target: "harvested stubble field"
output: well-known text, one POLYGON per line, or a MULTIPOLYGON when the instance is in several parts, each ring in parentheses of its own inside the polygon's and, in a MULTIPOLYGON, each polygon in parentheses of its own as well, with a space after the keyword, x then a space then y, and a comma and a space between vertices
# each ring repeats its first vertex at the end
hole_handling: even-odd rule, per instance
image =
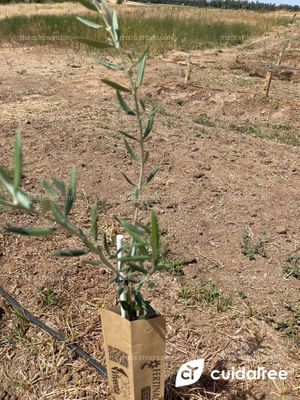
MULTIPOLYGON (((300 399, 299 331, 300 305, 299 256, 300 119, 299 24, 297 20, 293 25, 278 27, 266 35, 235 47, 220 49, 195 50, 191 54, 193 69, 190 82, 183 84, 187 53, 175 51, 150 59, 145 79, 144 97, 147 104, 158 104, 161 108, 152 141, 153 163, 163 166, 152 187, 157 196, 145 196, 143 214, 146 220, 152 207, 158 211, 165 244, 164 257, 173 263, 173 271, 160 277, 156 288, 148 291, 155 307, 167 316, 167 360, 168 370, 167 399, 220 399, 225 400, 300 399), (221 368, 263 366, 269 369, 289 369, 287 381, 210 381, 209 372, 217 366, 221 368), (174 373, 183 362, 198 358, 206 358, 204 375, 196 386, 174 389, 174 373), (264 77, 268 63, 276 61, 282 43, 290 38, 290 45, 274 78, 268 100, 263 95, 264 77)), ((25 167, 23 186, 40 197, 40 181, 53 175, 65 179, 72 165, 77 166, 79 177, 79 199, 73 215, 83 225, 89 225, 88 200, 100 199, 101 225, 113 241, 118 227, 111 223, 111 216, 116 214, 126 218, 129 214, 128 186, 119 178, 121 167, 132 168, 116 130, 130 128, 130 119, 115 107, 113 92, 101 84, 100 79, 110 74, 96 63, 94 53, 75 52, 73 48, 22 44, 6 41, 0 50, 1 63, 0 68, 1 134, 0 165, 12 165, 11 156, 15 129, 23 130, 25 167)), ((100 362, 104 362, 99 310, 115 302, 108 282, 110 273, 104 269, 85 266, 80 259, 62 260, 49 257, 52 250, 77 246, 73 239, 54 236, 49 240, 20 238, 0 232, 0 284, 30 311, 77 343, 100 362)), ((105 380, 63 346, 29 324, 0 300, 0 400, 42 400, 105 399, 109 397, 105 380)), ((0 225, 38 225, 35 220, 20 213, 0 214, 0 225)))

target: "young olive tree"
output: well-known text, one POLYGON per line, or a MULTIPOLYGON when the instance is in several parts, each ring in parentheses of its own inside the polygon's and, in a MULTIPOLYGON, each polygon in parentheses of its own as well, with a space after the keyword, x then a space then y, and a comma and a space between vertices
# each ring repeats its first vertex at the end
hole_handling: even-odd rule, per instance
POLYGON ((81 3, 98 14, 99 24, 77 16, 79 21, 93 29, 104 29, 106 33, 106 41, 93 40, 86 38, 78 38, 79 41, 98 49, 113 49, 121 61, 117 64, 110 63, 103 59, 98 61, 109 70, 122 72, 126 78, 127 86, 108 79, 102 79, 103 83, 115 90, 117 100, 123 112, 135 121, 138 134, 121 131, 126 151, 136 166, 137 182, 122 171, 123 177, 133 189, 133 207, 132 220, 128 221, 115 217, 129 238, 120 250, 112 252, 108 244, 105 234, 99 239, 98 224, 98 209, 97 202, 91 208, 91 226, 89 230, 83 229, 72 220, 70 213, 75 202, 77 189, 76 170, 72 169, 68 184, 54 177, 51 182, 43 181, 42 185, 47 197, 33 201, 30 195, 21 188, 22 168, 22 154, 21 133, 17 133, 15 143, 14 168, 14 177, 10 177, 5 168, 0 168, 0 184, 5 191, 5 195, 0 195, 0 205, 8 209, 20 209, 30 214, 41 218, 47 221, 47 226, 42 228, 6 226, 5 230, 12 233, 38 237, 51 235, 61 228, 69 235, 77 237, 82 242, 82 249, 68 249, 55 251, 53 255, 57 257, 77 257, 91 254, 96 255, 96 259, 86 261, 93 265, 103 266, 112 271, 113 275, 109 282, 116 285, 118 298, 125 317, 130 320, 153 317, 158 314, 151 306, 149 301, 145 300, 141 292, 142 287, 156 272, 167 270, 168 266, 160 263, 160 237, 156 212, 152 211, 150 224, 144 224, 139 221, 139 213, 141 198, 144 189, 155 176, 159 168, 148 169, 149 152, 145 148, 153 127, 154 120, 157 109, 148 110, 139 95, 139 90, 143 82, 148 50, 147 49, 137 58, 133 57, 133 52, 127 53, 122 49, 120 25, 116 11, 111 12, 105 0, 97 1, 82 0, 81 3))

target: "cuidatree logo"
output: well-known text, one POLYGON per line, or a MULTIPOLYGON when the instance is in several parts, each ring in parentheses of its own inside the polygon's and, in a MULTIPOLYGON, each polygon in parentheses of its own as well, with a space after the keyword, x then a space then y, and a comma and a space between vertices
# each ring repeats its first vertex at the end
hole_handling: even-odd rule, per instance
POLYGON ((181 366, 177 374, 176 379, 175 385, 176 387, 180 387, 190 385, 198 381, 200 378, 202 374, 204 367, 204 359, 197 359, 184 364, 181 366))

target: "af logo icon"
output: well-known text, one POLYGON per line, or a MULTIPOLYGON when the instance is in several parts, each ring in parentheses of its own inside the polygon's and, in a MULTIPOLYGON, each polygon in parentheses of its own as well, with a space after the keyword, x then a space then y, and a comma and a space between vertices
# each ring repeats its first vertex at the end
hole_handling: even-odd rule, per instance
POLYGON ((204 359, 196 359, 198 360, 193 360, 186 363, 181 366, 177 374, 176 379, 175 385, 176 387, 180 387, 190 385, 198 381, 200 378, 203 372, 204 366, 204 359))

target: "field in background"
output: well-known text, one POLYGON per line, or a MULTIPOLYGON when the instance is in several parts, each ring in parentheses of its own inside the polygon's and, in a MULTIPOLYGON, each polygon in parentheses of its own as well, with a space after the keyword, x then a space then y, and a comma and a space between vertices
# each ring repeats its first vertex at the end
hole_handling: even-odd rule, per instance
MULTIPOLYGON (((189 50, 205 48, 220 47, 241 43, 247 38, 264 34, 279 25, 287 25, 292 17, 281 13, 262 14, 254 12, 235 10, 207 9, 160 6, 150 6, 122 5, 117 8, 120 15, 123 28, 124 42, 129 49, 133 44, 136 49, 142 49, 150 40, 152 55, 172 50, 189 50)), ((23 5, 1 6, 0 11, 2 18, 0 29, 0 35, 4 41, 15 42, 26 41, 26 45, 43 44, 69 45, 73 43, 72 38, 79 36, 85 36, 97 38, 103 38, 103 32, 93 30, 80 24, 75 17, 79 15, 93 19, 93 14, 88 12, 81 6, 76 3, 64 3, 51 5, 23 5)))
MULTIPOLYGON (((299 400, 300 298, 299 198, 300 178, 299 156, 300 142, 300 20, 281 27, 292 17, 288 14, 260 14, 251 12, 144 6, 130 6, 120 7, 124 29, 139 35, 146 30, 138 20, 146 21, 157 36, 166 20, 175 31, 177 20, 183 34, 201 41, 198 45, 205 46, 225 31, 219 27, 246 26, 252 37, 265 31, 262 36, 239 45, 220 48, 218 41, 212 49, 188 51, 188 44, 183 45, 183 51, 173 51, 148 59, 142 98, 147 107, 159 106, 151 142, 151 165, 160 165, 161 169, 144 198, 141 214, 143 222, 148 223, 151 209, 155 208, 159 216, 163 244, 162 259, 172 267, 169 272, 158 277, 155 288, 149 289, 146 297, 153 300, 153 306, 167 316, 167 400, 299 400), (260 366, 274 370, 289 369, 287 381, 213 381, 209 379, 212 369, 252 369, 260 366), (189 360, 205 358, 204 374, 196 385, 179 388, 173 387, 178 367, 189 360), (279 67, 274 72, 268 99, 263 90, 267 68, 276 62, 283 45, 288 38, 289 42, 279 67), (188 58, 192 67, 190 80, 185 82, 188 58)), ((59 32, 65 37, 67 24, 74 34, 91 35, 72 16, 87 13, 81 6, 69 4, 0 6, 0 35, 7 32, 0 44, 0 166, 4 165, 11 176, 13 143, 16 129, 22 129, 24 148, 24 170, 22 186, 31 193, 42 197, 41 181, 56 176, 63 180, 72 166, 76 166, 79 179, 78 200, 71 218, 88 228, 90 219, 89 204, 99 200, 99 227, 112 245, 119 228, 113 220, 114 214, 126 219, 131 215, 130 189, 120 173, 124 168, 131 177, 132 165, 117 130, 132 132, 132 119, 116 106, 116 92, 100 82, 101 78, 116 79, 115 74, 96 63, 94 53, 80 52, 61 40, 25 41, 19 38, 30 30, 32 35, 59 32), (48 13, 49 19, 43 19, 35 13, 48 13)), ((55 259, 50 253, 59 248, 77 248, 78 242, 61 234, 34 239, 13 236, 0 229, 0 284, 31 312, 75 343, 100 362, 104 364, 103 343, 99 311, 115 303, 115 293, 108 284, 111 275, 106 269, 86 265, 79 259, 55 259)), ((105 379, 61 344, 31 325, 0 298, 0 400, 105 400, 110 399, 105 379)), ((0 213, 0 225, 33 226, 39 221, 21 212, 0 213)), ((168 42, 154 41, 155 52, 167 49, 168 42)), ((104 54, 106 61, 117 62, 113 54, 104 54)), ((135 41, 132 47, 144 46, 144 42, 135 41)))

